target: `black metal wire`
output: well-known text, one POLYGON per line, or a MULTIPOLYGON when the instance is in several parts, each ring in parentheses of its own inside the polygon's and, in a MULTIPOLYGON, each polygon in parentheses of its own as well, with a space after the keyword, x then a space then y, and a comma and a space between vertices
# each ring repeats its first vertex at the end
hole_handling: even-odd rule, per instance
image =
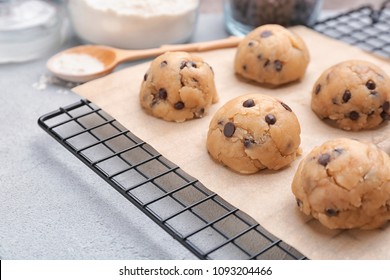
POLYGON ((388 0, 383 2, 380 8, 376 11, 371 5, 366 5, 354 10, 352 10, 316 23, 313 27, 314 30, 339 40, 349 43, 369 52, 374 53, 387 58, 390 58, 390 1, 388 0))

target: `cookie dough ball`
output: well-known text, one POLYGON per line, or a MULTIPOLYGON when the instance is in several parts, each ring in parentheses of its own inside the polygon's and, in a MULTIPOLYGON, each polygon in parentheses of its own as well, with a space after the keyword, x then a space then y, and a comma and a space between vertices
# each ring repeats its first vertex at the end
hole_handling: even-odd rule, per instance
POLYGON ((245 174, 250 174, 266 168, 274 170, 280 169, 288 165, 295 160, 300 151, 300 125, 296 116, 288 105, 274 98, 265 95, 257 94, 249 94, 232 99, 217 111, 210 123, 207 139, 207 149, 212 158, 223 165, 225 165, 237 172, 245 174))
POLYGON ((372 63, 358 60, 349 60, 335 65, 323 72, 314 85, 312 90, 311 109, 322 119, 328 119, 338 127, 345 130, 351 130, 355 131, 359 130, 375 128, 385 121, 389 120, 390 109, 390 79, 385 72, 372 63))
POLYGON ((190 119, 199 118, 203 117, 209 107, 218 101, 218 97, 214 81, 214 74, 212 68, 200 58, 185 52, 167 52, 154 59, 151 64, 145 75, 141 86, 140 95, 140 99, 141 105, 147 113, 167 121, 183 122, 190 119))
POLYGON ((390 157, 373 144, 366 144, 355 140, 341 138, 326 142, 322 145, 313 149, 301 162, 294 177, 292 184, 292 190, 296 198, 298 206, 306 215, 311 215, 327 227, 333 229, 347 229, 356 228, 371 229, 379 227, 390 219, 390 157))
POLYGON ((273 24, 269 24, 258 27, 248 34, 240 43, 237 49, 234 66, 236 73, 244 78, 265 84, 270 84, 275 86, 301 79, 304 75, 310 58, 308 50, 303 40, 297 35, 282 26, 273 24))

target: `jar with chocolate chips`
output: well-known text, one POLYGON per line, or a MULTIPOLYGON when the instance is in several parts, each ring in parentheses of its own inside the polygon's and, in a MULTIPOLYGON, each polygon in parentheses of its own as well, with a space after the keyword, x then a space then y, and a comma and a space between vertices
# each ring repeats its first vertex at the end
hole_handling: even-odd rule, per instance
POLYGON ((238 36, 244 35, 259 26, 266 24, 277 24, 285 26, 300 25, 305 25, 309 26, 315 23, 322 5, 323 0, 224 0, 224 8, 225 24, 228 31, 232 34, 238 36))

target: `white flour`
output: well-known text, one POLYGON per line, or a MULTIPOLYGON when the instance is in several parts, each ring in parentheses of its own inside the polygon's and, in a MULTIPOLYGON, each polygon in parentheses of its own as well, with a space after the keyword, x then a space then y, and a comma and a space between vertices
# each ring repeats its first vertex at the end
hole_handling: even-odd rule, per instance
POLYGON ((57 57, 52 63, 52 67, 55 72, 60 73, 72 75, 78 75, 91 74, 99 72, 104 70, 104 64, 97 59, 91 56, 84 54, 79 54, 73 53, 75 54, 69 53, 71 54, 63 54, 57 57))
POLYGON ((78 83, 71 82, 62 80, 54 76, 46 74, 41 74, 39 77, 38 81, 33 83, 32 86, 35 90, 41 91, 45 91, 48 87, 52 86, 56 86, 59 87, 56 92, 61 93, 68 94, 70 89, 78 85, 78 83))
POLYGON ((81 39, 87 42, 108 45, 121 48, 132 49, 148 48, 157 47, 163 44, 167 44, 180 43, 188 41, 192 34, 196 23, 199 0, 113 0, 109 1, 103 0, 68 0, 68 6, 74 29, 81 39))

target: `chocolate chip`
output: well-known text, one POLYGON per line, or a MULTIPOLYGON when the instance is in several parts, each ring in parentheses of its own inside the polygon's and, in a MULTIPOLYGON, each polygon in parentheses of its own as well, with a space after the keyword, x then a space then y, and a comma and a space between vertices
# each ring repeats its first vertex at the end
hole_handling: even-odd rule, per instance
POLYGON ((176 103, 175 102, 174 107, 175 109, 180 110, 184 108, 185 106, 183 102, 181 101, 180 101, 176 103))
POLYGON ((389 112, 390 106, 390 102, 388 101, 387 101, 383 103, 382 107, 383 111, 387 112, 388 110, 389 112))
POLYGON ((243 107, 249 108, 255 106, 255 103, 253 99, 247 99, 247 100, 243 102, 243 107))
POLYGON ((161 99, 165 100, 167 97, 167 92, 164 88, 160 88, 158 93, 158 97, 161 99))
POLYGON ((225 137, 229 137, 228 138, 232 137, 234 133, 236 128, 234 124, 231 122, 229 122, 225 124, 223 134, 224 132, 225 137))
POLYGON ((150 106, 150 107, 154 107, 158 102, 158 99, 157 98, 153 98, 151 103, 150 106))
POLYGON ((316 88, 315 89, 315 94, 319 94, 319 93, 321 90, 321 84, 317 84, 316 88))
POLYGON ((267 114, 265 117, 265 121, 270 125, 271 125, 275 124, 277 120, 276 121, 276 117, 272 114, 267 114))
POLYGON ((196 113, 195 111, 195 116, 199 118, 203 117, 204 113, 205 113, 205 109, 204 108, 200 108, 196 113))
POLYGON ((184 69, 186 67, 190 67, 197 68, 197 64, 195 62, 191 61, 182 61, 180 66, 180 70, 184 69))
POLYGON ((282 62, 278 60, 275 60, 274 62, 274 66, 276 71, 279 72, 282 70, 283 66, 282 62))
POLYGON ((269 37, 273 35, 272 31, 268 30, 266 30, 262 32, 261 31, 260 36, 261 38, 265 38, 269 37))
POLYGON ((252 139, 244 139, 244 144, 245 148, 249 148, 256 142, 252 139))
POLYGON ((349 113, 349 118, 352 120, 358 120, 360 116, 358 112, 354 111, 353 111, 349 113))
POLYGON ((282 102, 279 103, 287 110, 291 112, 292 112, 292 109, 286 104, 282 102))
POLYGON ((164 67, 167 66, 168 62, 164 60, 164 62, 163 60, 160 64, 160 67, 164 67))
POLYGON ((349 90, 345 90, 345 91, 342 98, 343 102, 346 103, 350 100, 351 96, 351 92, 349 90))
POLYGON ((296 199, 297 206, 300 207, 301 207, 303 203, 300 199, 296 199))
POLYGON ((374 83, 372 80, 368 80, 366 84, 366 87, 370 90, 374 90, 376 87, 375 81, 374 83))
POLYGON ((253 41, 249 41, 251 42, 248 42, 248 47, 253 47, 254 46, 254 42, 253 41))
POLYGON ((247 69, 247 65, 245 63, 242 67, 242 68, 245 72, 247 69))
POLYGON ((319 158, 318 159, 318 163, 323 166, 325 166, 329 163, 331 158, 330 154, 321 154, 319 158))
POLYGON ((270 63, 270 61, 271 60, 267 59, 264 64, 263 67, 267 67, 270 63))
POLYGON ((339 211, 335 209, 330 208, 326 208, 325 210, 325 214, 330 217, 333 217, 338 215, 339 213, 339 211))
POLYGON ((390 116, 387 112, 383 111, 382 111, 380 115, 383 120, 385 121, 390 120, 390 116))
POLYGON ((192 68, 197 68, 197 64, 195 62, 191 61, 190 60, 187 64, 187 66, 194 67, 192 68))
POLYGON ((182 61, 180 66, 180 70, 184 69, 186 66, 187 62, 186 61, 182 61))
POLYGON ((146 81, 148 77, 148 73, 145 73, 144 76, 143 80, 144 78, 144 81, 146 81))
POLYGON ((260 53, 258 56, 257 54, 257 59, 260 60, 262 59, 262 55, 260 53))

